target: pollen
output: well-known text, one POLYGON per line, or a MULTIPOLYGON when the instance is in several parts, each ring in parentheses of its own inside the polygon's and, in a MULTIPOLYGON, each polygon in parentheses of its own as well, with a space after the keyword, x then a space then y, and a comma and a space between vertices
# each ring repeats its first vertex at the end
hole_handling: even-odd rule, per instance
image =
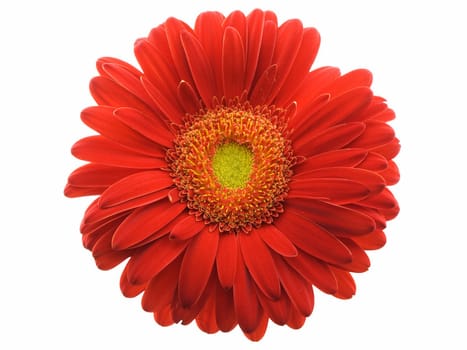
POLYGON ((201 111, 198 115, 189 116, 174 142, 174 147, 167 152, 167 160, 181 200, 186 201, 189 212, 206 223, 217 225, 220 232, 237 232, 241 230, 246 232, 265 223, 270 223, 283 212, 283 202, 287 195, 292 167, 295 161, 289 139, 285 133, 285 110, 268 107, 258 107, 254 108, 247 104, 238 104, 231 106, 219 106, 213 110, 201 111))
POLYGON ((213 158, 212 166, 214 173, 221 185, 229 189, 243 188, 249 179, 252 170, 253 160, 253 155, 250 149, 245 145, 241 145, 235 142, 231 142, 220 145, 217 149, 213 158))

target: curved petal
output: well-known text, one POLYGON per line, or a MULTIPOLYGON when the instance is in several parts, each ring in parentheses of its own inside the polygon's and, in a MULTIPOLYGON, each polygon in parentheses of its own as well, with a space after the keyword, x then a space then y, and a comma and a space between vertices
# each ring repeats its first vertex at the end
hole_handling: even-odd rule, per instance
POLYGON ((227 289, 223 288, 220 284, 217 284, 216 303, 216 318, 217 324, 220 330, 224 332, 227 332, 231 330, 236 326, 237 322, 233 300, 233 293, 232 289, 227 289))
POLYGON ((232 233, 223 233, 220 237, 217 256, 216 259, 216 265, 220 284, 223 288, 228 289, 232 287, 236 278, 237 262, 238 258, 237 235, 232 233))
POLYGON ((327 262, 334 263, 346 263, 350 262, 352 258, 351 253, 347 247, 337 238, 333 235, 312 222, 300 216, 288 208, 287 212, 283 213, 279 218, 274 221, 274 225, 298 247, 309 254, 327 262))
POLYGON ((127 249, 143 241, 147 238, 155 233, 177 217, 186 207, 186 203, 179 203, 171 204, 166 201, 160 201, 135 210, 126 218, 115 232, 112 242, 113 249, 120 250, 127 249))
POLYGON ((320 168, 337 167, 354 167, 358 165, 362 165, 362 163, 367 157, 368 151, 362 149, 348 148, 343 149, 335 150, 325 152, 312 156, 308 158, 303 162, 299 164, 294 168, 294 172, 298 173, 315 170, 320 168))
POLYGON ((178 294, 182 307, 189 307, 196 303, 205 289, 210 276, 217 252, 219 237, 218 231, 210 232, 206 226, 190 243, 187 248, 180 269, 178 294))
POLYGON ((241 35, 235 28, 228 26, 224 32, 222 50, 222 75, 224 96, 229 99, 240 96, 244 89, 244 79, 246 66, 245 57, 245 50, 241 35))
POLYGON ((145 171, 136 173, 128 176, 114 183, 103 192, 99 200, 99 206, 102 208, 107 208, 112 207, 148 194, 153 193, 174 185, 172 177, 165 171, 153 170, 155 171, 145 171))
POLYGON ((127 265, 128 269, 128 280, 135 284, 145 283, 149 281, 175 260, 178 256, 184 252, 188 243, 187 241, 176 241, 170 240, 165 236, 151 243, 147 248, 142 250, 138 253, 133 255, 129 260, 127 265))
POLYGON ((163 152, 159 157, 150 156, 132 151, 120 145, 101 136, 97 135, 98 136, 91 136, 81 139, 72 146, 71 152, 76 158, 99 164, 110 166, 139 169, 155 169, 168 166, 164 158, 163 152))
POLYGON ((123 168, 92 163, 89 163, 78 168, 71 173, 68 178, 68 184, 79 187, 107 187, 123 178, 133 174, 139 170, 128 168, 123 168))
MULTIPOLYGON (((320 201, 301 198, 296 198, 288 200, 289 210, 296 211, 298 214, 331 232, 343 236, 348 235, 350 236, 367 234, 373 231, 376 227, 373 219, 369 216, 356 210, 320 201)), ((282 220, 283 215, 277 221, 282 220)))
POLYGON ((183 219, 181 220, 175 225, 170 233, 169 238, 171 239, 186 240, 191 238, 200 232, 201 232, 204 227, 206 227, 205 222, 197 220, 195 215, 188 215, 183 219))
POLYGON ((245 264, 249 272, 259 289, 269 298, 274 300, 279 298, 281 293, 280 282, 272 255, 267 247, 263 242, 254 228, 248 235, 244 234, 239 234, 239 241, 242 254, 245 264))
POLYGON ((268 246, 277 253, 283 256, 290 257, 297 256, 298 252, 294 244, 279 230, 273 225, 263 225, 256 230, 259 235, 268 246))

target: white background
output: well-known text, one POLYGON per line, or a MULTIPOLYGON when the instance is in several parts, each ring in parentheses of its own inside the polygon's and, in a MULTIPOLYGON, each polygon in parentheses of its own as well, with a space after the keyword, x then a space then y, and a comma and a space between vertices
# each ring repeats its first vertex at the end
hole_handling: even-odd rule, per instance
POLYGON ((206 349, 262 349, 289 348, 334 349, 466 349, 466 212, 465 164, 466 142, 466 40, 467 28, 462 1, 245 1, 49 1, 2 1, 0 8, 0 197, 1 201, 0 268, 0 349, 177 349, 183 346, 206 349), (386 98, 398 116, 393 125, 401 140, 403 152, 397 157, 403 179, 393 190, 400 202, 401 213, 387 228, 388 243, 382 250, 369 253, 373 264, 368 273, 356 276, 358 293, 351 301, 341 301, 317 291, 315 311, 299 331, 271 325, 261 343, 250 343, 238 329, 228 334, 205 335, 194 325, 163 328, 154 323, 151 315, 141 310, 140 298, 126 299, 120 293, 118 285, 120 268, 106 273, 97 269, 89 252, 82 248, 79 231, 81 216, 90 199, 66 199, 62 193, 68 174, 81 163, 71 157, 69 149, 76 140, 91 133, 79 120, 80 110, 93 103, 88 91, 88 80, 96 74, 94 62, 100 56, 113 56, 134 63, 132 42, 172 15, 193 25, 197 13, 207 10, 219 10, 226 14, 237 8, 247 12, 256 7, 275 10, 281 23, 290 18, 300 18, 306 26, 315 26, 321 32, 322 44, 315 66, 332 65, 341 67, 343 72, 360 67, 369 68, 374 74, 373 91, 386 98))

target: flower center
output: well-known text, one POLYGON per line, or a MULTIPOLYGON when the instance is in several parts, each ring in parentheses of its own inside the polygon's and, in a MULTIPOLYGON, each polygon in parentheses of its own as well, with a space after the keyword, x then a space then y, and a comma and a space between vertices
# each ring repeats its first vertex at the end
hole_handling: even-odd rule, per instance
POLYGON ((235 142, 231 142, 220 145, 217 149, 213 157, 212 166, 214 173, 221 185, 229 189, 243 188, 248 180, 249 180, 252 169, 253 161, 253 155, 251 151, 247 146, 239 144, 235 142))
POLYGON ((174 147, 167 152, 167 160, 181 199, 186 201, 189 212, 206 223, 217 225, 220 232, 242 230, 246 232, 265 223, 271 223, 283 210, 283 202, 287 194, 291 173, 290 169, 295 161, 289 141, 285 134, 285 110, 263 107, 252 108, 249 104, 239 104, 232 106, 222 106, 188 117, 174 142, 174 147))

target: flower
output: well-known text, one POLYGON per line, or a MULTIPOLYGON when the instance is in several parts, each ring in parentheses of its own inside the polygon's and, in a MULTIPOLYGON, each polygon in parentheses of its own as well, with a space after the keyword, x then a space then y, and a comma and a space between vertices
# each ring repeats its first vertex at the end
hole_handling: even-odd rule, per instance
POLYGON ((102 58, 97 61, 98 76, 91 80, 90 91, 97 104, 82 111, 81 120, 99 134, 79 140, 72 148, 72 155, 88 162, 71 173, 64 194, 69 197, 97 195, 86 211, 80 228, 85 248, 91 250, 98 267, 109 270, 127 259, 119 286, 126 297, 134 297, 142 293, 142 306, 161 325, 197 323, 204 332, 229 331, 238 325, 250 340, 262 339, 269 321, 299 329, 313 310, 315 288, 339 298, 351 298, 356 288, 351 272, 364 272, 371 264, 365 251, 384 246, 386 221, 396 217, 399 207, 388 186, 397 183, 400 174, 393 159, 399 151, 399 142, 388 122, 394 118, 394 112, 370 88, 372 77, 368 70, 360 69, 341 75, 337 68, 325 67, 309 71, 319 48, 320 38, 316 28, 306 28, 295 18, 279 25, 274 12, 254 10, 248 16, 236 10, 226 17, 216 11, 199 14, 194 29, 174 17, 152 30, 147 38, 137 40, 134 48, 141 70, 115 58, 102 58))

